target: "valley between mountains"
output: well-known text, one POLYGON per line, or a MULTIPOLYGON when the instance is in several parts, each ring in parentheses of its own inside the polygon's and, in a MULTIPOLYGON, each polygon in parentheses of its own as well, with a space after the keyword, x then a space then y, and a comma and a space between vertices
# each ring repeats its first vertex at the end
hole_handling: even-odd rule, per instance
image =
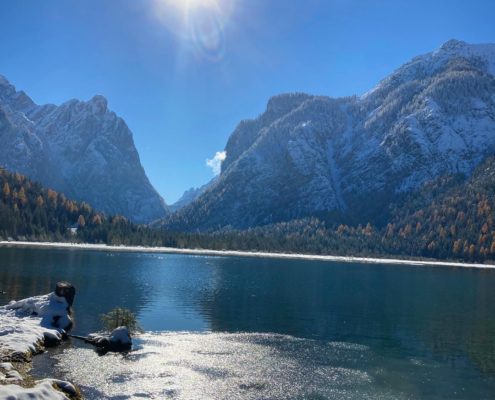
MULTIPOLYGON (((222 164, 220 175, 200 188, 188 190, 177 203, 168 206, 150 183, 140 162, 132 134, 123 120, 110 110, 104 97, 96 96, 88 101, 71 100, 61 105, 37 105, 23 91, 18 91, 4 78, 0 78, 0 163, 8 172, 19 173, 101 213, 102 219, 120 214, 137 231, 154 231, 145 240, 136 235, 132 240, 149 244, 256 250, 346 254, 392 254, 439 258, 458 258, 481 261, 495 258, 494 194, 495 181, 495 44, 471 44, 452 39, 436 50, 412 59, 363 95, 335 98, 299 93, 282 94, 271 98, 264 113, 254 119, 240 121, 225 146, 226 158, 222 164)), ((15 202, 3 197, 5 213, 10 213, 15 202)), ((0 232, 4 237, 16 235, 6 225, 0 232)), ((88 234, 80 237, 88 241, 106 241, 88 234)))

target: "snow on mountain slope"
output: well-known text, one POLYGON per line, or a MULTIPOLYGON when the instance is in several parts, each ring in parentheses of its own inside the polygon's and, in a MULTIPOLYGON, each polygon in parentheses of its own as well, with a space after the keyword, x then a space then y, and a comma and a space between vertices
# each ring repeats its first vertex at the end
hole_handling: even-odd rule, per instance
POLYGON ((89 102, 71 100, 59 106, 51 105, 37 106, 23 91, 17 91, 5 78, 0 76, 0 139, 2 143, 0 150, 0 164, 10 170, 19 172, 74 199, 87 202, 95 208, 111 214, 121 214, 136 222, 149 222, 165 216, 168 210, 163 200, 151 185, 141 165, 139 157, 135 148, 131 132, 123 120, 107 109, 107 100, 102 96, 95 96, 89 102))
MULTIPOLYGON (((414 58, 409 62, 399 68, 388 77, 383 80, 374 88, 362 96, 363 99, 382 91, 388 92, 399 84, 425 78, 433 75, 443 68, 454 59, 465 59, 478 66, 486 73, 495 74, 495 44, 471 44, 453 39, 445 43, 437 50, 414 58)), ((377 99, 384 97, 380 96, 377 99)))
POLYGON ((394 197, 416 189, 425 182, 443 174, 460 172, 469 175, 480 162, 495 149, 495 44, 473 45, 451 39, 438 50, 416 58, 398 69, 363 96, 338 99, 300 94, 280 95, 270 100, 266 112, 254 120, 241 122, 229 139, 225 149, 227 157, 216 185, 191 204, 165 220, 164 225, 178 229, 215 229, 228 226, 242 228, 314 215, 322 215, 337 220, 344 215, 364 223, 376 217, 394 197))

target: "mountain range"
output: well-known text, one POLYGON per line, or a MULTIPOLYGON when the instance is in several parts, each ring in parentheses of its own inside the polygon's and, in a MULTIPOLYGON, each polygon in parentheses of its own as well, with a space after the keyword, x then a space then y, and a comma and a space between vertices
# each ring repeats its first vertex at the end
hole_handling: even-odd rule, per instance
POLYGON ((470 177, 475 168, 495 151, 495 44, 471 44, 451 39, 437 50, 417 57, 399 68, 364 95, 336 98, 299 93, 283 94, 270 98, 264 113, 254 119, 241 121, 228 139, 220 175, 202 187, 187 191, 179 201, 168 207, 150 183, 141 164, 131 133, 125 122, 109 109, 105 98, 97 95, 88 101, 71 100, 59 105, 36 105, 24 91, 18 91, 5 78, 0 76, 0 166, 23 174, 76 200, 86 202, 96 209, 111 214, 120 214, 137 223, 155 222, 155 226, 178 231, 213 231, 227 228, 242 229, 313 217, 332 223, 385 225, 390 218, 389 206, 442 176, 455 175, 470 177))
POLYGON ((387 220, 386 211, 388 205, 405 195, 418 190, 426 183, 445 175, 459 174, 468 178, 481 162, 495 151, 495 44, 470 44, 452 39, 435 51, 415 58, 399 68, 364 95, 341 98, 334 98, 298 93, 279 95, 270 99, 265 112, 255 119, 242 121, 230 136, 225 149, 227 155, 218 178, 197 198, 163 220, 160 225, 172 230, 211 231, 226 228, 242 229, 315 216, 337 223, 343 222, 384 224, 387 220))
POLYGON ((132 134, 124 121, 108 108, 106 99, 102 96, 95 96, 89 101, 70 100, 58 106, 51 104, 38 106, 24 91, 19 91, 2 76, 0 77, 0 165, 12 171, 19 172, 76 200, 86 202, 97 209, 113 215, 118 213, 137 223, 147 223, 165 216, 169 211, 164 201, 150 183, 140 162, 139 156, 135 147, 132 134))

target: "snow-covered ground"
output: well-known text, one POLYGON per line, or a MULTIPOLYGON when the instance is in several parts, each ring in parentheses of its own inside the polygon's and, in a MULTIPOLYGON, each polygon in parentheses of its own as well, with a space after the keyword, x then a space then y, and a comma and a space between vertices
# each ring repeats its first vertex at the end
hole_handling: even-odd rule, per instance
POLYGON ((37 382, 33 388, 24 388, 17 385, 11 384, 3 386, 0 385, 0 399, 17 400, 69 400, 65 393, 69 393, 76 396, 76 390, 74 386, 68 382, 52 379, 45 379, 37 382))
POLYGON ((23 379, 21 375, 18 371, 14 369, 12 363, 6 362, 1 362, 0 365, 0 382, 9 382, 7 383, 20 381, 23 379))
POLYGON ((492 269, 495 269, 495 265, 489 264, 478 264, 444 261, 433 261, 413 260, 386 258, 360 257, 346 256, 318 255, 260 252, 238 251, 195 249, 183 249, 164 247, 122 246, 112 246, 101 244, 58 243, 47 242, 0 241, 0 247, 22 247, 45 248, 73 249, 126 252, 161 253, 218 256, 251 257, 310 260, 336 262, 380 264, 405 265, 426 266, 458 267, 492 269))
POLYGON ((70 321, 70 317, 67 312, 68 305, 66 299, 58 296, 54 293, 45 295, 32 297, 17 301, 12 301, 7 305, 0 308, 0 357, 7 359, 28 359, 42 348, 45 341, 56 342, 62 340, 63 329, 54 327, 53 322, 55 318, 61 328, 68 325, 70 321))
POLYGON ((66 298, 57 296, 54 292, 46 295, 32 297, 17 301, 12 301, 8 305, 0 307, 0 362, 0 378, 0 399, 22 400, 26 399, 37 400, 49 400, 70 399, 61 390, 67 393, 76 394, 75 389, 70 383, 56 380, 48 379, 36 382, 33 388, 24 388, 16 384, 23 380, 22 376, 10 362, 4 360, 27 361, 35 354, 42 350, 46 342, 53 344, 61 341, 64 332, 62 328, 71 325, 66 298))

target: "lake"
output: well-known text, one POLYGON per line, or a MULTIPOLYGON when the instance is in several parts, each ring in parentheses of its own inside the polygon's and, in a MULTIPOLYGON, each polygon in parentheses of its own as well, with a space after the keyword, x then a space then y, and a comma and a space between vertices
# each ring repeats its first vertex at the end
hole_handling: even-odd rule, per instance
POLYGON ((88 399, 360 399, 493 399, 495 395, 495 271, 479 269, 358 264, 314 261, 68 250, 0 248, 0 293, 0 306, 9 301, 52 291, 57 281, 66 280, 75 284, 77 292, 74 307, 76 323, 73 333, 82 335, 101 330, 99 316, 118 306, 134 311, 146 333, 135 340, 135 350, 126 356, 113 354, 99 356, 88 346, 74 340, 33 359, 33 374, 38 377, 50 376, 70 380, 79 385, 88 399))

